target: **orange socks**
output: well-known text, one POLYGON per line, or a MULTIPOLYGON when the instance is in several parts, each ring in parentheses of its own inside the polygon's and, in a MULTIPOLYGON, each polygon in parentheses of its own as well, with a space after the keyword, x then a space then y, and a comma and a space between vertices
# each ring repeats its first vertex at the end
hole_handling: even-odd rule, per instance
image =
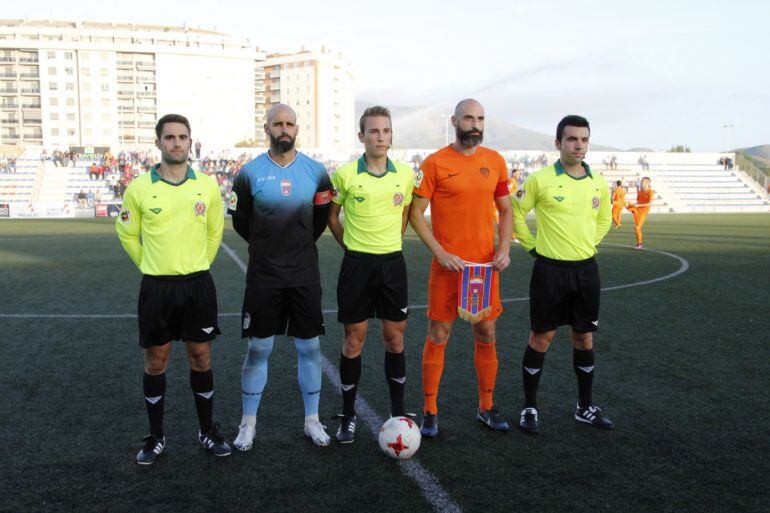
POLYGON ((422 366, 422 378, 424 398, 424 412, 436 415, 437 411, 437 395, 444 365, 444 356, 446 345, 439 345, 426 337, 423 353, 422 366))
POLYGON ((498 362, 495 342, 489 343, 484 343, 476 340, 474 360, 478 379, 479 409, 483 411, 491 409, 493 405, 493 397, 498 367, 498 362))

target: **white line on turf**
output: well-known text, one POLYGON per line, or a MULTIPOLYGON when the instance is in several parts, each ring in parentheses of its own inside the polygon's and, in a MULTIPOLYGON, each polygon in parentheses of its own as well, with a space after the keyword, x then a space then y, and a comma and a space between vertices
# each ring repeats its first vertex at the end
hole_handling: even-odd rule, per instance
MULTIPOLYGON (((664 255, 677 260, 680 264, 680 268, 671 273, 653 279, 606 287, 600 289, 604 292, 652 284, 673 278, 686 272, 691 267, 687 260, 675 254, 659 250, 644 248, 640 250, 642 251, 664 255)), ((91 319, 124 318, 135 319, 137 314, 28 314, 24 313, 12 314, 6 314, 0 313, 0 318, 50 318, 73 319, 91 319)), ((530 298, 524 295, 523 297, 501 299, 501 303, 508 303, 526 301, 530 298)), ((222 242, 222 248, 234 260, 239 258, 235 252, 222 242)), ((241 312, 219 313, 219 317, 241 317, 241 312)), ((610 243, 605 243, 604 245, 636 250, 634 246, 610 243)), ((419 310, 426 309, 427 305, 409 305, 409 310, 419 310)), ((336 309, 323 310, 323 314, 333 314, 338 313, 336 309)))
MULTIPOLYGON (((420 464, 415 458, 399 462, 402 473, 414 481, 421 491, 423 496, 433 508, 437 512, 441 513, 445 512, 460 513, 462 509, 443 488, 439 482, 437 477, 420 464)), ((379 428, 384 422, 375 411, 371 408, 366 400, 359 394, 356 401, 356 409, 358 417, 361 418, 373 436, 378 438, 379 428)), ((335 389, 341 388, 337 370, 322 353, 321 356, 322 370, 335 389)), ((243 272, 247 272, 247 266, 228 245, 222 242, 222 247, 243 272)))

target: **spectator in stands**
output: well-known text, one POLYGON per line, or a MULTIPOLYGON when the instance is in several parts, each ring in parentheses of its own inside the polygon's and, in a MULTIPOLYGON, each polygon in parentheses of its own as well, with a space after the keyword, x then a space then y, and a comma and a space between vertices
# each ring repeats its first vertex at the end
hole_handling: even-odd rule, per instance
POLYGON ((86 194, 86 200, 87 206, 92 207, 93 207, 94 203, 94 194, 93 192, 90 188, 89 190, 86 194))
POLYGON ((93 162, 90 167, 89 170, 89 176, 90 180, 94 180, 98 179, 98 167, 96 163, 97 162, 93 162))
POLYGON ((84 208, 87 206, 87 198, 86 194, 83 189, 81 189, 77 196, 78 204, 79 207, 84 208))
POLYGON ((199 160, 200 158, 201 151, 202 145, 199 139, 195 141, 195 156, 196 160, 199 160))
POLYGON ((65 161, 64 163, 63 153, 59 150, 55 150, 53 153, 53 157, 52 159, 55 166, 55 167, 59 167, 60 165, 65 168, 65 161))
POLYGON ((610 158, 610 165, 612 170, 617 170, 617 159, 616 155, 613 154, 610 158))
POLYGON ((8 158, 7 165, 7 169, 9 173, 16 173, 17 169, 16 167, 17 157, 12 155, 8 158))

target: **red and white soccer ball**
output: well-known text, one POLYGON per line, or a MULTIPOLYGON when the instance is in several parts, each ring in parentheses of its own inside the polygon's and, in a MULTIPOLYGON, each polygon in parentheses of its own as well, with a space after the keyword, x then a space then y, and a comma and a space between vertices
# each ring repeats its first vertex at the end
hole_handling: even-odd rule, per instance
POLYGON ((420 446, 421 436, 419 427, 411 418, 403 417, 393 417, 384 423, 380 429, 378 438, 380 447, 383 452, 392 458, 404 460, 408 459, 414 455, 420 446))

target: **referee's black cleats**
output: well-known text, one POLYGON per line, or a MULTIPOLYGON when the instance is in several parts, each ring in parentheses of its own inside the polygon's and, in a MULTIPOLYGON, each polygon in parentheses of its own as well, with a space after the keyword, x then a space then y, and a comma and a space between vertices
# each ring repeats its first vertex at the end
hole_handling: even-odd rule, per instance
POLYGON ((595 405, 590 405, 584 409, 578 405, 575 412, 575 420, 602 429, 614 429, 614 423, 608 418, 604 416, 600 408, 595 405))
POLYGON ((529 407, 522 409, 520 417, 519 428, 523 431, 527 433, 535 433, 539 432, 539 425, 538 412, 536 408, 529 407))
POLYGON ((478 422, 492 430, 500 432, 505 432, 509 430, 509 423, 503 419, 496 407, 493 406, 491 409, 483 411, 477 411, 476 418, 478 422))
POLYGON ((438 430, 437 415, 435 414, 426 413, 424 413, 423 421, 420 428, 421 435, 422 437, 433 438, 438 435, 438 430))
POLYGON ((198 439, 203 447, 209 452, 210 452, 216 456, 221 457, 227 456, 231 454, 231 447, 225 442, 223 438, 219 433, 219 424, 214 424, 208 431, 208 432, 204 434, 199 431, 198 439))
POLYGON ((340 421, 340 425, 335 435, 337 442, 345 444, 353 443, 355 439, 356 423, 356 415, 349 416, 347 415, 339 415, 340 421))
POLYGON ((163 451, 165 446, 165 437, 156 437, 152 435, 148 435, 143 439, 144 445, 141 451, 136 456, 137 463, 141 465, 151 465, 163 451))

